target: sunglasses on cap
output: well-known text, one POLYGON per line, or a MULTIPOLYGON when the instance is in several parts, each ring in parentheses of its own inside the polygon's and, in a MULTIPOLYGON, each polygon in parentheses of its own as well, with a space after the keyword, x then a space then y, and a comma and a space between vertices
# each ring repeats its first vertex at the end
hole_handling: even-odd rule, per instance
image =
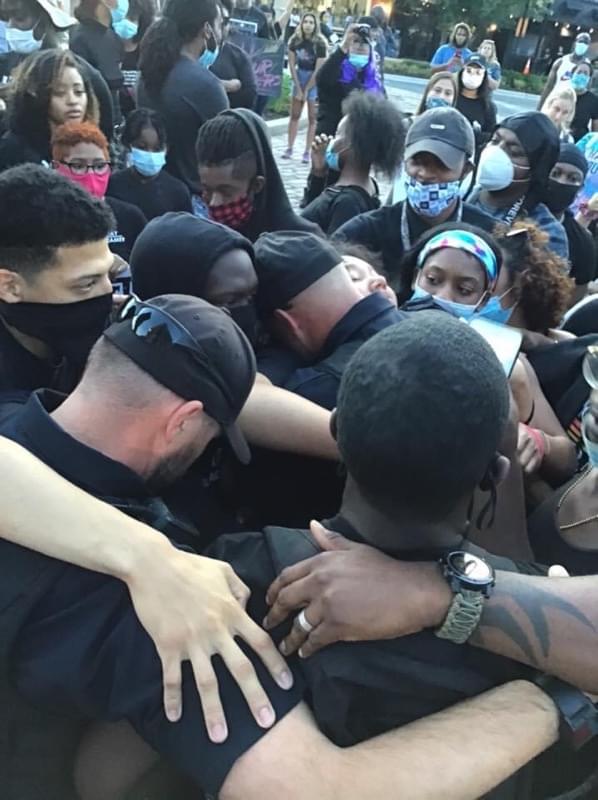
POLYGON ((130 299, 122 308, 118 317, 119 322, 130 320, 132 333, 149 344, 154 344, 167 342, 171 346, 181 348, 191 355, 218 387, 228 402, 232 402, 229 389, 223 381, 220 375, 213 370, 203 351, 187 328, 165 310, 144 302, 132 294, 130 299))

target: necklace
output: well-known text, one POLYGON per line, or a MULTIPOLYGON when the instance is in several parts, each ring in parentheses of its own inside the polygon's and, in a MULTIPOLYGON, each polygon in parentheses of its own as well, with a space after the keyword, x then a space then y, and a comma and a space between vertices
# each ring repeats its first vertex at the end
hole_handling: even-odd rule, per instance
MULTIPOLYGON (((592 471, 592 466, 590 463, 587 468, 567 490, 562 495, 557 505, 557 522, 558 520, 558 514, 564 502, 569 495, 592 471)), ((563 531, 598 520, 598 513, 575 522, 563 525, 559 524, 559 530, 563 531)))

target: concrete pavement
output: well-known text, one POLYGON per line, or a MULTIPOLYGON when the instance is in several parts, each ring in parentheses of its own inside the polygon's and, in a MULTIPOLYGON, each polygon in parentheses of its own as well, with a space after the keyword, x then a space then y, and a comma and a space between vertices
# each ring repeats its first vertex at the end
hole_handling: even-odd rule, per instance
MULTIPOLYGON (((304 109, 303 117, 296 142, 293 159, 289 160, 280 158, 287 147, 287 137, 288 117, 267 122, 272 138, 272 147, 285 186, 293 207, 297 208, 301 199, 309 170, 309 165, 301 164, 301 158, 304 148, 306 129, 306 109, 304 109)), ((419 103, 426 83, 425 79, 393 75, 385 75, 385 83, 388 95, 405 113, 414 113, 419 103)), ((521 111, 536 110, 538 96, 507 90, 498 90, 494 95, 499 120, 511 114, 521 111)), ((380 180, 381 195, 384 199, 388 190, 388 182, 380 180)))

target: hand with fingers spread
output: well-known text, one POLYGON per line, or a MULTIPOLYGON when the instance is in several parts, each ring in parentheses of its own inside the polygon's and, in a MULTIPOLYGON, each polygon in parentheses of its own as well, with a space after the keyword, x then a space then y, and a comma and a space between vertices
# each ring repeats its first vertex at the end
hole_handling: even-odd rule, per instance
POLYGON ((352 542, 312 521, 311 531, 317 543, 325 552, 285 569, 269 588, 267 600, 271 607, 264 622, 266 629, 273 628, 298 609, 292 630, 281 644, 281 651, 287 655, 299 649, 301 657, 307 657, 326 645, 338 641, 357 641, 393 638, 417 632, 425 628, 440 625, 451 602, 451 593, 436 564, 408 563, 396 560, 369 546, 352 542))
POLYGON ((227 738, 228 732, 211 657, 219 654, 244 694, 258 725, 267 729, 275 722, 274 712, 250 662, 235 641, 235 636, 245 641, 259 656, 281 688, 289 689, 293 682, 291 673, 269 636, 244 611, 250 592, 227 563, 177 550, 165 538, 162 558, 157 558, 154 550, 144 559, 139 560, 127 583, 137 615, 155 645, 162 663, 165 713, 169 721, 177 721, 181 715, 181 662, 187 660, 191 662, 204 713, 206 726, 211 741, 220 742, 227 738))
POLYGON ((313 174, 321 176, 327 174, 327 168, 325 159, 325 155, 328 144, 334 137, 324 134, 320 134, 315 136, 311 146, 311 156, 312 166, 311 171, 313 174))

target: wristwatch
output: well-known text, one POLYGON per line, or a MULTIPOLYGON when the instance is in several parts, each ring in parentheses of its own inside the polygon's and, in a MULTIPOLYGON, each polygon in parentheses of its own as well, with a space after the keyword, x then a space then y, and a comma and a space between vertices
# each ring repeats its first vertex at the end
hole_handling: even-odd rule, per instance
POLYGON ((482 614, 484 599, 489 597, 495 582, 495 571, 484 559, 465 551, 453 551, 441 559, 439 563, 443 574, 454 594, 453 601, 443 624, 435 632, 436 636, 460 644, 465 643, 476 628, 482 614))
POLYGON ((559 713, 559 738, 566 744, 574 750, 578 750, 598 733, 598 710, 595 705, 583 692, 571 685, 553 676, 540 673, 534 677, 533 682, 547 694, 553 701, 559 713))

